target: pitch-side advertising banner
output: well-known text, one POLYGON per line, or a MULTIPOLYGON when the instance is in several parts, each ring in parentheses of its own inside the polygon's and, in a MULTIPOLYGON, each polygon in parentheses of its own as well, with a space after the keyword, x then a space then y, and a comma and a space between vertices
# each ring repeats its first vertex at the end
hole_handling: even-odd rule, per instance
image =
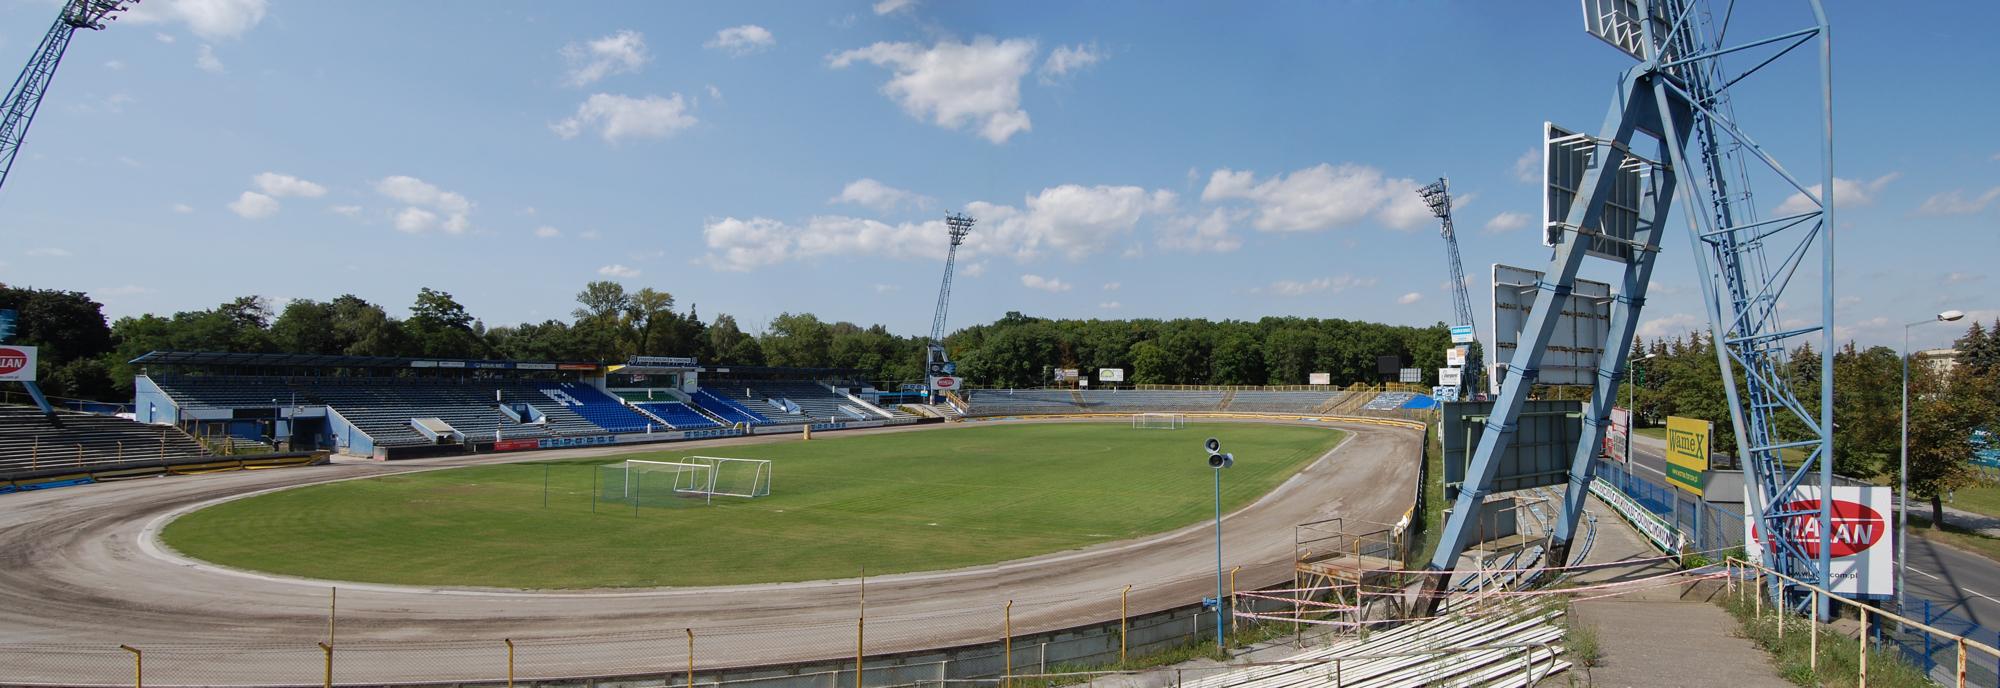
POLYGON ((1098 372, 1098 377, 1101 382, 1124 382, 1124 370, 1119 368, 1100 368, 1098 372))
MULTIPOLYGON (((1895 532, 1889 520, 1892 506, 1892 492, 1887 486, 1833 486, 1832 519, 1829 529, 1831 562, 1830 591, 1844 595, 1889 596, 1894 594, 1895 532)), ((1785 511, 1804 512, 1789 518, 1780 535, 1799 546, 1807 557, 1817 559, 1820 547, 1819 486, 1800 486, 1785 511)), ((1747 548, 1750 561, 1761 563, 1766 546, 1762 529, 1754 518, 1745 517, 1746 541, 1757 543, 1747 548)), ((1746 485, 1746 502, 1764 499, 1746 485)), ((1750 513, 1763 513, 1764 509, 1753 509, 1750 513)))

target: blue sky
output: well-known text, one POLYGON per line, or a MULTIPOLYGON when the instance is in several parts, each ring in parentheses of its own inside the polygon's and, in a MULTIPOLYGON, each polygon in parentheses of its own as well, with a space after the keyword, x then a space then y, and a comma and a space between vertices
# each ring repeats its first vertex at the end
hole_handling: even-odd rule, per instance
MULTIPOLYGON (((1010 310, 1052 317, 1343 317, 1422 325, 1450 318, 1440 240, 1411 187, 1447 174, 1460 201, 1457 219, 1482 330, 1489 326, 1488 265, 1542 266, 1537 147, 1543 120, 1594 131, 1627 58, 1583 33, 1575 3, 732 3, 728 4, 149 0, 105 31, 78 34, 0 197, 0 280, 92 292, 113 316, 203 308, 248 292, 278 300, 356 294, 400 311, 424 285, 451 292, 491 325, 566 316, 582 283, 600 277, 668 291, 707 317, 727 311, 753 329, 786 310, 922 333, 928 325, 942 262, 942 212, 964 209, 981 219, 961 256, 952 322, 987 322, 1010 310)), ((1843 338, 1894 345, 1903 324, 1947 307, 1996 318, 2000 164, 1993 52, 1982 49, 2000 4, 1834 2, 1839 318, 1843 338)), ((1792 167, 1817 175, 1815 71, 1802 60, 1759 77, 1736 101, 1739 118, 1792 167)), ((1643 334, 1680 332, 1703 323, 1683 220, 1671 219, 1643 334)), ((22 63, 56 12, 53 0, 0 0, 0 66, 22 63)), ((1797 25, 1792 3, 1757 3, 1743 25, 1797 25)), ((1791 190, 1757 180, 1761 208, 1777 208, 1791 190)), ((1919 328, 1919 346, 1945 343, 1962 327, 1919 328)))

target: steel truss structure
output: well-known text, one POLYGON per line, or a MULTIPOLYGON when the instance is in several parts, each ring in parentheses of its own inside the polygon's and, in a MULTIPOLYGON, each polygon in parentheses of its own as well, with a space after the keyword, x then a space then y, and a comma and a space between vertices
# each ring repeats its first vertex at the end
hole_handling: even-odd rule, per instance
MULTIPOLYGON (((1446 246, 1449 284, 1452 288, 1456 321, 1452 324, 1477 330, 1452 218, 1452 209, 1448 178, 1441 178, 1436 182, 1420 188, 1417 192, 1440 221, 1441 234, 1446 246)), ((1484 361, 1476 342, 1468 347, 1459 389, 1458 399, 1474 399, 1480 390, 1484 361)))
POLYGON ((933 323, 926 351, 927 387, 933 394, 941 390, 937 383, 939 377, 952 377, 956 375, 955 367, 949 360, 943 344, 948 309, 954 274, 956 252, 976 222, 972 216, 959 213, 946 213, 944 220, 949 242, 945 267, 934 313, 933 323))
MULTIPOLYGON (((1750 492, 1748 510, 1762 533, 1806 532, 1800 520, 1817 520, 1818 546, 1767 536, 1759 544, 1767 566, 1825 588, 1830 567, 1831 500, 1800 500, 1801 487, 1816 486, 1824 496, 1832 487, 1833 183, 1829 28, 1819 0, 1808 0, 1810 22, 1791 30, 1729 43, 1734 2, 1716 17, 1705 0, 1583 0, 1587 30, 1640 62, 1623 73, 1599 135, 1589 138, 1594 157, 1572 208, 1549 228, 1561 236, 1480 441, 1430 569, 1453 569, 1494 480, 1499 455, 1512 441, 1520 411, 1535 381, 1546 345, 1588 249, 1609 242, 1631 248, 1623 273, 1581 438, 1570 463, 1562 517, 1548 552, 1557 565, 1565 564, 1593 471, 1593 465, 1627 361, 1666 219, 1678 190, 1738 446, 1750 492), (1730 96, 1749 78, 1807 44, 1817 44, 1820 173, 1809 183, 1790 172, 1735 119, 1730 96), (1636 170, 1644 176, 1638 222, 1630 237, 1600 231, 1616 170, 1636 170), (1780 300, 1800 270, 1817 268, 1818 323, 1786 323, 1779 320, 1780 300), (1779 179, 1811 208, 1760 220, 1749 187, 1750 171, 1779 179), (1816 335, 1819 342, 1818 400, 1801 400, 1788 379, 1788 349, 1816 335), (1754 67, 1734 74, 1723 69, 1724 56, 1748 60, 1754 67), (1786 465, 1780 454, 1788 449, 1805 455, 1796 467, 1786 465)), ((1792 317, 1806 315, 1806 296, 1789 300, 1792 317)), ((1807 598, 1793 590, 1782 599, 1801 607, 1807 598)), ((1441 590, 1449 578, 1440 574, 1429 583, 1441 590)))

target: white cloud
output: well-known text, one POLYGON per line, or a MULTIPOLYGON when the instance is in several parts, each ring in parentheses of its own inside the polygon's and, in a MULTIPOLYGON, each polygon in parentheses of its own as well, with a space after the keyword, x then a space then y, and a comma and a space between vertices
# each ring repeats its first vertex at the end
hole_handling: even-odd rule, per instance
POLYGON ((1676 313, 1663 316, 1649 318, 1638 327, 1637 336, 1653 339, 1668 337, 1680 337, 1692 331, 1705 330, 1708 324, 1705 318, 1687 313, 1676 313))
POLYGON ((1104 291, 1118 291, 1122 285, 1118 282, 1108 282, 1101 286, 1104 291))
POLYGON ((724 100, 723 94, 717 86, 711 84, 705 86, 706 91, 711 97, 711 99, 719 102, 724 100))
POLYGON ((635 278, 641 275, 641 271, 637 269, 618 264, 614 264, 601 267, 596 271, 598 275, 622 279, 628 279, 635 278))
POLYGON ((269 217, 277 213, 280 208, 279 202, 270 196, 252 191, 244 191, 236 201, 226 204, 230 210, 240 216, 247 219, 261 219, 269 217))
POLYGON ((973 262, 963 266, 959 271, 966 276, 976 278, 985 275, 987 265, 983 262, 973 262))
POLYGON ((722 50, 734 57, 740 57, 764 51, 776 44, 773 34, 763 27, 751 24, 721 29, 713 39, 705 43, 703 47, 722 50))
POLYGON ((321 185, 289 175, 272 172, 264 172, 253 177, 253 184, 264 194, 275 198, 298 197, 320 197, 326 193, 326 189, 321 185))
POLYGON ((329 207, 329 211, 337 214, 349 217, 354 217, 359 216, 362 212, 364 207, 357 205, 336 205, 329 207))
POLYGON ((1963 284, 1975 282, 1985 279, 1985 275, 1963 273, 1959 272, 1950 272, 1945 277, 1946 284, 1963 284))
POLYGON ((882 284, 878 283, 873 285, 873 290, 879 294, 885 294, 895 292, 900 290, 902 286, 889 284, 882 284))
POLYGON ((578 235, 578 237, 585 240, 596 240, 600 238, 601 234, 598 230, 592 229, 582 231, 578 235))
POLYGON ((1400 229, 1413 228, 1429 220, 1431 213, 1414 192, 1418 186, 1414 180, 1386 178, 1381 171, 1369 166, 1347 163, 1335 166, 1326 163, 1258 181, 1253 171, 1214 170, 1201 196, 1204 201, 1246 200, 1254 206, 1252 225, 1263 232, 1315 231, 1351 225, 1371 215, 1384 224, 1400 229))
POLYGON ((202 44, 197 52, 196 66, 203 71, 215 74, 221 74, 227 71, 225 66, 216 56, 211 46, 207 44, 202 44))
POLYGON ((1217 253, 1233 251, 1241 247, 1243 240, 1232 232, 1231 228, 1247 216, 1247 212, 1233 209, 1215 208, 1206 216, 1185 215, 1173 218, 1161 225, 1158 231, 1159 245, 1163 248, 1194 253, 1217 253))
MULTIPOLYGON (((1865 182, 1835 177, 1833 200, 1836 207, 1859 207, 1872 205, 1885 187, 1900 177, 1901 172, 1892 172, 1865 182)), ((1780 216, 1797 214, 1815 210, 1819 206, 1804 193, 1794 193, 1774 211, 1780 216)), ((1822 197, 1822 185, 1816 184, 1809 188, 1813 197, 1822 197)))
POLYGON ((711 251, 705 260, 713 269, 731 271, 744 271, 781 262, 789 258, 790 236, 792 230, 779 221, 760 217, 745 220, 729 217, 704 223, 703 234, 711 251))
POLYGON ((606 142, 615 143, 625 139, 662 139, 696 124, 698 120, 690 114, 687 102, 679 92, 665 98, 655 95, 638 98, 622 95, 599 93, 591 96, 578 106, 577 113, 549 126, 562 139, 574 138, 586 129, 595 128, 606 142))
POLYGON ((891 187, 871 178, 862 178, 846 185, 840 194, 830 199, 831 203, 847 203, 870 208, 882 212, 889 212, 904 204, 920 208, 927 206, 931 200, 924 196, 907 190, 891 187))
POLYGON ((158 42, 169 44, 175 43, 177 39, 172 35, 161 32, 157 32, 153 35, 158 42))
POLYGON ((1068 292, 1073 286, 1056 278, 1049 278, 1033 274, 1025 274, 1020 277, 1020 282, 1024 287, 1054 293, 1068 292))
POLYGON ((460 234, 470 229, 469 216, 474 204, 460 194, 447 191, 415 177, 396 175, 377 181, 374 187, 378 193, 407 206, 396 214, 394 225, 399 231, 420 232, 439 225, 447 233, 460 234), (437 223, 440 217, 444 218, 441 224, 437 223))
POLYGON ((1485 231, 1489 233, 1502 233, 1512 231, 1527 226, 1529 222, 1527 215, 1519 212, 1507 211, 1495 215, 1485 223, 1485 231))
POLYGON ((408 207, 398 212, 394 217, 393 226, 399 231, 410 233, 419 233, 436 226, 438 215, 432 211, 413 207, 408 207))
POLYGON ((919 0, 880 0, 872 5, 873 12, 877 15, 886 15, 898 12, 912 11, 917 5, 919 0))
POLYGON ((1416 303, 1422 300, 1423 296, 1420 292, 1408 292, 1398 298, 1397 303, 1403 305, 1407 305, 1416 303))
MULTIPOLYGON (((178 22, 185 24, 190 31, 205 40, 214 41, 237 38, 261 22, 268 9, 267 0, 149 0, 145 2, 127 3, 129 8, 124 15, 125 21, 145 24, 149 23, 178 22)), ((155 38, 166 43, 174 43, 172 35, 156 33, 155 38)))
POLYGON ((1997 198, 2000 198, 2000 187, 1995 187, 1973 198, 1964 198, 1962 190, 1956 189, 1934 195, 1925 200, 1916 212, 1921 215, 1964 215, 1977 213, 1983 210, 1997 198))
POLYGON ((1032 39, 1009 39, 1002 42, 982 35, 969 44, 943 40, 928 48, 912 43, 876 43, 870 46, 839 53, 828 58, 831 68, 844 68, 858 61, 890 68, 895 76, 882 87, 882 92, 900 105, 911 116, 954 131, 970 126, 990 142, 998 144, 1032 128, 1028 113, 1020 108, 1020 80, 1030 69, 1037 45, 1032 39))
POLYGON ((1088 45, 1059 46, 1052 51, 1044 62, 1038 73, 1038 79, 1045 84, 1059 83, 1071 74, 1088 68, 1104 60, 1107 56, 1094 42, 1088 45))
POLYGON ((572 86, 585 86, 613 74, 636 72, 650 59, 642 33, 627 29, 582 43, 571 43, 564 46, 559 52, 569 65, 569 69, 562 83, 572 86))
POLYGON ((1375 278, 1358 278, 1348 274, 1337 275, 1339 276, 1318 278, 1307 281, 1281 280, 1274 282, 1267 286, 1253 289, 1253 293, 1267 293, 1283 296, 1297 296, 1329 290, 1338 293, 1354 288, 1372 287, 1379 281, 1375 278))
POLYGON ((1513 165, 1512 172, 1518 181, 1529 184, 1543 184, 1543 157, 1544 151, 1538 148, 1531 148, 1519 157, 1513 165))
POLYGON ((1122 304, 1117 301, 1106 301, 1098 303, 1098 308, 1106 310, 1116 310, 1122 308, 1122 304))
POLYGON ((562 234, 560 230, 552 226, 543 225, 532 231, 537 238, 547 239, 552 238, 560 238, 562 234))
POLYGON ((176 213, 183 214, 192 213, 195 209, 191 206, 184 203, 176 203, 171 206, 171 210, 176 213))
POLYGON ((1135 186, 1083 186, 1071 184, 1047 188, 1025 200, 1026 210, 983 202, 967 204, 968 212, 979 219, 986 231, 975 231, 966 244, 970 248, 1011 254, 1018 259, 1035 258, 1044 248, 1053 249, 1072 259, 1078 259, 1103 250, 1119 236, 1130 233, 1144 217, 1164 215, 1174 211, 1177 195, 1167 190, 1148 190, 1135 186))
POLYGON ((66 249, 58 248, 38 248, 26 251, 26 255, 30 257, 69 257, 73 254, 66 249))

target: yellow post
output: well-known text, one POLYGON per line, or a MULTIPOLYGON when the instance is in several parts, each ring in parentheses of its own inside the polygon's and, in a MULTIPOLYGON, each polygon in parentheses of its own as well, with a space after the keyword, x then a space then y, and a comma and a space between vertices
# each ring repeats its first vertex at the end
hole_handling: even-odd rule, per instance
POLYGON ((1236 574, 1241 568, 1241 566, 1235 566, 1229 571, 1228 584, 1230 621, 1229 622, 1229 630, 1232 635, 1236 634, 1237 626, 1236 615, 1237 607, 1237 597, 1235 580, 1236 574))
POLYGON ((1011 641, 1012 637, 1011 628, 1011 609, 1013 601, 1009 600, 1006 604, 1003 613, 1004 632, 1003 641, 1003 648, 1005 671, 1005 680, 1002 685, 1011 687, 1012 665, 1011 641))
POLYGON ((1869 628, 1868 623, 1869 607, 1861 605, 1856 605, 1859 611, 1860 631, 1858 635, 1859 649, 1859 661, 1858 684, 1859 688, 1866 688, 1867 680, 1868 646, 1867 641, 1869 628))
POLYGON ((324 665, 323 684, 324 688, 332 688, 333 654, 333 647, 326 643, 317 643, 318 647, 323 651, 324 661, 324 665))
POLYGON ((1966 660, 1965 639, 1961 636, 1957 641, 1957 647, 1958 651, 1957 655, 1956 672, 1956 688, 1964 688, 1965 684, 1966 670, 1966 660))
POLYGON ((854 688, 862 688, 863 684, 864 651, 865 629, 865 585, 866 575, 864 566, 861 573, 859 593, 859 614, 857 618, 857 628, 855 682, 854 688))
POLYGON ((330 647, 335 642, 337 610, 337 586, 330 588, 328 625, 327 632, 327 643, 330 647))
POLYGON ((507 648, 507 684, 508 688, 512 688, 514 684, 515 670, 515 648, 510 638, 502 638, 507 648))
POLYGON ((812 438, 811 433, 811 426, 809 423, 802 426, 802 440, 809 440, 812 438))
POLYGON ((1127 639, 1129 628, 1129 611, 1128 600, 1129 592, 1132 586, 1128 584, 1121 592, 1121 617, 1119 662, 1121 667, 1125 665, 1127 658, 1127 639))
POLYGON ((1759 570, 1756 577, 1755 596, 1755 615, 1760 617, 1762 608, 1762 595, 1764 590, 1763 579, 1763 572, 1759 570))
POLYGON ((1809 667, 1812 671, 1817 672, 1817 654, 1818 622, 1817 611, 1819 607, 1819 592, 1815 589, 1812 593, 1812 607, 1813 611, 1809 613, 1809 632, 1810 636, 1809 647, 1810 654, 1809 667))
MULTIPOLYGON (((143 660, 141 651, 131 646, 121 644, 119 648, 132 654, 134 661, 134 688, 143 688, 143 660)), ((1961 652, 1960 668, 1961 684, 1963 673, 1963 645, 1962 640, 1960 644, 1961 652)))
POLYGON ((687 684, 689 688, 693 688, 694 684, 695 659, 694 640, 694 635, 691 628, 684 629, 687 637, 688 655, 687 684))

